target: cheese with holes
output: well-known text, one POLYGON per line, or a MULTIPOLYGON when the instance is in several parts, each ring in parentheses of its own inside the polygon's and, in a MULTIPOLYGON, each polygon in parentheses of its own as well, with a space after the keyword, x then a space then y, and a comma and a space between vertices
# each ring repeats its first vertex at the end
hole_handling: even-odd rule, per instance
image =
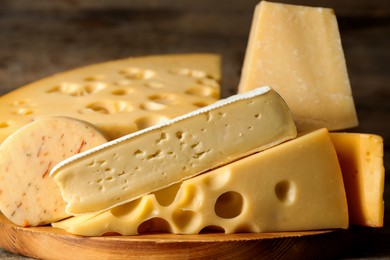
POLYGON ((74 234, 89 236, 117 233, 124 235, 133 235, 145 232, 168 232, 180 234, 195 234, 207 231, 222 231, 226 233, 245 232, 262 232, 295 231, 340 228, 344 229, 348 227, 348 210, 342 176, 334 147, 325 128, 310 133, 195 177, 178 184, 99 214, 90 214, 73 217, 52 225, 74 234))
POLYGON ((385 170, 383 160, 383 140, 381 136, 370 134, 348 133, 331 133, 331 137, 337 151, 344 179, 347 196, 351 224, 374 227, 382 227, 384 216, 384 201, 383 201, 385 170))
POLYGON ((37 120, 21 128, 8 137, 0 146, 0 210, 9 220, 18 225, 23 226, 33 226, 51 223, 68 216, 65 212, 65 204, 62 199, 60 191, 52 178, 49 178, 49 174, 52 167, 62 160, 80 152, 85 151, 93 147, 107 142, 107 140, 96 128, 88 123, 69 118, 61 117, 51 117, 37 120))
POLYGON ((212 54, 185 54, 183 55, 167 55, 130 58, 93 65, 61 73, 38 81, 10 92, 0 98, 0 143, 8 136, 22 126, 44 116, 64 116, 76 118, 92 123, 104 132, 108 138, 113 139, 189 112, 196 109, 213 103, 219 99, 220 93, 219 85, 220 77, 220 57, 212 54))
POLYGON ((256 86, 267 85, 275 89, 285 100, 291 110, 299 132, 325 127, 331 130, 338 130, 357 126, 358 122, 339 33, 336 17, 332 9, 299 6, 261 1, 255 10, 239 87, 239 92, 244 92, 256 86))
POLYGON ((60 188, 64 199, 67 203, 66 210, 72 214, 77 214, 104 210, 135 199, 148 193, 153 192, 210 169, 272 146, 295 137, 296 129, 290 112, 283 99, 274 91, 268 87, 262 87, 240 95, 233 96, 164 123, 134 133, 112 141, 89 151, 70 158, 60 163, 54 167, 51 174, 60 188))

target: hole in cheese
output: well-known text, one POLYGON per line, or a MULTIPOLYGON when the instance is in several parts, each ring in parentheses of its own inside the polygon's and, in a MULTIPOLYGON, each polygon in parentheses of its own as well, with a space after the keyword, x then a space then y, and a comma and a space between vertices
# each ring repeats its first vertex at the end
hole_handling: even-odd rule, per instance
POLYGON ((163 122, 167 120, 168 120, 168 118, 164 116, 158 115, 151 115, 143 117, 136 119, 135 121, 138 129, 139 130, 155 125, 163 122))
POLYGON ((97 74, 99 75, 92 75, 84 78, 84 81, 90 82, 93 81, 99 81, 103 79, 104 79, 105 76, 101 74, 97 74))
POLYGON ((127 95, 135 91, 133 90, 135 89, 129 88, 125 88, 127 89, 117 89, 112 91, 111 94, 117 96, 122 96, 127 95))
POLYGON ((127 68, 120 71, 121 75, 122 73, 126 78, 134 80, 141 80, 150 79, 154 77, 156 73, 154 71, 150 70, 133 67, 129 68, 127 68))
POLYGON ((199 233, 199 234, 216 233, 225 233, 225 231, 222 227, 213 225, 209 225, 211 226, 207 226, 202 229, 199 233))
POLYGON ((93 112, 104 114, 113 114, 121 112, 129 112, 133 110, 133 108, 128 102, 124 101, 108 100, 97 102, 87 105, 85 109, 79 111, 79 113, 83 114, 87 114, 93 112))
POLYGON ((163 189, 154 193, 154 195, 158 203, 162 206, 166 207, 172 204, 176 197, 177 193, 180 188, 181 184, 179 183, 178 183, 163 189))
POLYGON ((163 104, 161 104, 156 102, 150 101, 152 102, 145 102, 140 105, 140 108, 144 110, 152 111, 161 110, 165 108, 166 106, 163 104))
POLYGON ((5 128, 9 127, 9 123, 7 122, 0 122, 0 128, 5 128))
POLYGON ((199 224, 201 220, 200 215, 199 215, 194 212, 190 210, 177 209, 173 212, 172 216, 173 224, 178 228, 184 231, 185 233, 185 230, 193 230, 199 224))
POLYGON ((29 115, 33 114, 33 110, 32 110, 28 108, 21 108, 17 109, 17 110, 13 112, 13 114, 20 115, 29 115))
POLYGON ((105 83, 99 82, 91 83, 86 85, 82 84, 75 83, 69 82, 64 82, 46 91, 46 93, 57 93, 64 94, 72 96, 84 96, 94 94, 106 88, 107 87, 105 83))
POLYGON ((203 85, 215 88, 216 88, 216 91, 219 85, 218 81, 212 78, 200 78, 202 79, 198 79, 197 82, 198 83, 202 85, 203 85))
POLYGON ((123 206, 123 205, 112 209, 111 212, 112 216, 119 219, 128 219, 131 214, 136 213, 137 209, 141 208, 141 207, 146 209, 148 207, 144 207, 144 205, 140 202, 142 202, 142 198, 129 202, 126 206, 123 206))
POLYGON ((157 94, 149 96, 149 99, 157 103, 166 105, 169 104, 173 103, 176 99, 175 95, 166 93, 160 93, 162 94, 157 94))
POLYGON ((209 104, 203 101, 198 101, 191 104, 195 106, 196 107, 200 107, 198 108, 204 107, 208 105, 209 105, 209 104))
POLYGON ((198 85, 190 88, 185 91, 186 94, 199 96, 208 97, 214 97, 214 98, 218 96, 218 93, 212 88, 211 87, 198 85))
POLYGON ((171 228, 169 224, 165 219, 159 218, 155 217, 157 218, 152 218, 140 224, 137 230, 138 234, 146 233, 151 232, 167 233, 171 232, 171 228))
POLYGON ((290 181, 286 180, 285 180, 278 182, 275 186, 275 193, 277 197, 281 202, 286 203, 291 203, 295 201, 296 195, 296 188, 294 183, 290 181))
POLYGON ((215 211, 216 215, 222 218, 227 219, 235 218, 241 214, 243 206, 243 198, 241 194, 237 192, 233 191, 228 191, 219 196, 216 202, 215 207, 215 211))

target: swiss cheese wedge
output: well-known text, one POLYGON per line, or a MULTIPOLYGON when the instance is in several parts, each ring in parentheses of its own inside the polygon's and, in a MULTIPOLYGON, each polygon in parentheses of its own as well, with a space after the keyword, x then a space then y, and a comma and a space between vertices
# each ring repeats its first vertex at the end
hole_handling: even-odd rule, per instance
POLYGON ((91 123, 98 127, 110 139, 114 139, 189 112, 203 106, 211 104, 219 99, 220 91, 219 87, 220 75, 220 56, 211 54, 183 54, 181 55, 166 55, 138 57, 107 62, 88 66, 57 74, 29 84, 0 97, 0 143, 13 132, 32 121, 47 116, 65 116, 80 119, 91 123))
POLYGON ((268 87, 261 87, 249 92, 227 98, 207 107, 202 108, 159 125, 148 128, 112 141, 89 151, 63 161, 54 167, 51 174, 61 190, 63 198, 67 204, 67 212, 71 214, 78 214, 105 210, 138 198, 148 193, 156 191, 205 171, 230 162, 255 152, 260 151, 295 137, 296 129, 289 109, 282 98, 275 91, 268 87))
POLYGON ((196 234, 205 230, 221 231, 225 233, 294 231, 341 228, 348 228, 348 209, 341 171, 333 144, 326 129, 321 129, 244 158, 172 186, 153 194, 146 195, 139 199, 104 212, 78 216, 53 224, 53 226, 64 229, 70 233, 87 236, 98 236, 108 233, 118 233, 124 235, 134 235, 144 232, 169 232, 179 234, 196 234))
POLYGON ((298 131, 307 131, 324 127, 332 130, 336 130, 354 127, 358 125, 358 121, 356 113, 338 28, 336 17, 332 9, 301 6, 262 1, 256 7, 243 66, 239 89, 240 94, 257 86, 266 85, 270 86, 281 95, 291 109, 298 131))

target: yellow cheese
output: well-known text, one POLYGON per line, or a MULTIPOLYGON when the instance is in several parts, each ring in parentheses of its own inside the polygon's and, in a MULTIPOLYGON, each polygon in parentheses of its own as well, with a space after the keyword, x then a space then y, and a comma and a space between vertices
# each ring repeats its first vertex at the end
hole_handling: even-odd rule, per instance
POLYGON ((51 173, 61 190, 62 195, 67 204, 66 209, 68 213, 77 214, 104 210, 129 201, 151 192, 158 190, 215 167, 234 160, 254 152, 262 150, 292 138, 296 137, 296 129, 290 112, 283 99, 274 91, 268 87, 262 87, 252 91, 225 99, 162 124, 145 129, 123 137, 70 158, 55 166, 51 173))
POLYGON ((383 195, 384 189, 384 175, 385 173, 383 161, 383 140, 380 136, 369 134, 347 133, 331 133, 332 140, 336 148, 342 171, 346 190, 349 209, 350 221, 351 224, 374 227, 383 227, 384 209, 383 195))
POLYGON ((325 127, 331 130, 343 129, 357 126, 358 122, 357 118, 342 47, 336 18, 332 9, 299 6, 262 1, 256 6, 238 92, 244 92, 256 86, 267 85, 272 87, 284 98, 291 110, 299 132, 325 127))
POLYGON ((213 103, 219 98, 220 62, 219 56, 210 54, 189 54, 185 55, 167 55, 130 58, 93 65, 65 72, 40 80, 0 97, 0 143, 8 136, 22 126, 43 116, 66 116, 80 119, 92 123, 104 132, 107 137, 113 139, 189 112, 200 107, 213 103))
POLYGON ((7 218, 16 224, 22 226, 33 226, 51 223, 68 216, 65 212, 65 204, 62 199, 59 188, 49 176, 50 171, 55 164, 70 156, 87 150, 95 146, 105 143, 107 140, 101 133, 88 123, 69 118, 57 117, 52 118, 43 118, 26 125, 15 132, 6 139, 0 146, 0 210, 7 218))
POLYGON ((348 210, 342 176, 334 147, 326 129, 321 129, 289 141, 195 177, 178 184, 99 214, 90 214, 78 216, 53 224, 54 227, 62 228, 71 233, 87 236, 98 236, 109 233, 118 233, 124 235, 133 235, 144 232, 170 232, 180 234, 196 234, 205 230, 220 231, 227 233, 244 232, 264 232, 293 231, 342 228, 348 228, 348 210))

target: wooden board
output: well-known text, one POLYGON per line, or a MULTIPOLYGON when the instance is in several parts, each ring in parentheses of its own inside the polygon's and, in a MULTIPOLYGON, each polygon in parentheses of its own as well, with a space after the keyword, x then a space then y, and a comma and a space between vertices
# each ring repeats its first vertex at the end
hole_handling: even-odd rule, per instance
POLYGON ((24 228, 16 226, 7 220, 4 216, 0 214, 0 247, 17 254, 42 259, 171 259, 235 259, 239 258, 252 259, 267 259, 286 258, 290 259, 313 258, 317 259, 335 257, 345 250, 349 240, 348 230, 336 230, 253 234, 246 233, 236 234, 224 234, 220 233, 195 235, 149 234, 135 236, 116 236, 94 237, 84 237, 72 235, 62 230, 53 228, 49 226, 24 228))

